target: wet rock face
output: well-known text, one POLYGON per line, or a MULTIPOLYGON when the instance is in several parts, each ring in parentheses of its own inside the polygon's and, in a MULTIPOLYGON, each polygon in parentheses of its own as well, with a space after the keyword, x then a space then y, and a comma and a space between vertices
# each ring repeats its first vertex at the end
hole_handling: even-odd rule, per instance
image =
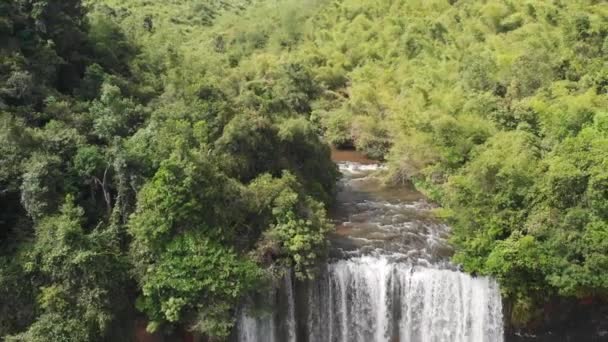
POLYGON ((586 298, 579 300, 556 299, 545 305, 542 317, 535 321, 531 322, 529 326, 524 329, 507 328, 506 342, 548 342, 552 341, 577 342, 593 342, 608 341, 608 302, 599 298, 586 298))

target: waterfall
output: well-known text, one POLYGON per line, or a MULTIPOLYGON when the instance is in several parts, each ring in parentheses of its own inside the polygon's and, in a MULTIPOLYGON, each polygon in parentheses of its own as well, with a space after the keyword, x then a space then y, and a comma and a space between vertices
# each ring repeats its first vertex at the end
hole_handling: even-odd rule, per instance
POLYGON ((292 280, 292 272, 287 269, 282 279, 282 283, 275 283, 268 293, 261 294, 248 306, 241 308, 240 315, 237 322, 237 333, 235 337, 238 342, 297 342, 296 303, 294 295, 294 289, 295 285, 292 280))
POLYGON ((286 272, 286 274, 284 277, 284 287, 286 295, 287 305, 287 319, 286 324, 287 338, 287 342, 297 342, 296 333, 296 322, 295 301, 293 291, 294 286, 292 280, 291 272, 286 272))
POLYGON ((287 272, 263 298, 258 298, 259 307, 271 307, 271 312, 255 313, 242 309, 233 339, 242 342, 503 342, 503 322, 500 290, 495 280, 483 277, 474 277, 457 271, 448 261, 452 252, 446 240, 450 228, 433 218, 429 209, 433 208, 417 191, 403 187, 392 189, 383 188, 373 175, 382 165, 341 162, 340 166, 343 176, 339 184, 338 207, 333 218, 338 224, 335 233, 329 237, 332 245, 330 258, 313 281, 294 281, 291 272, 287 272))
POLYGON ((277 339, 278 332, 277 329, 277 310, 281 307, 282 303, 277 300, 277 294, 282 291, 276 286, 267 293, 262 295, 260 300, 264 302, 263 310, 256 310, 255 304, 241 308, 240 316, 237 322, 236 331, 236 340, 240 342, 283 342, 283 339, 277 339), (272 306, 267 308, 268 304, 272 306))
POLYGON ((327 273, 314 284, 309 292, 309 304, 314 317, 309 317, 306 330, 311 331, 307 341, 365 342, 372 341, 382 342, 399 341, 422 342, 443 341, 458 342, 462 341, 491 342, 503 340, 501 297, 497 283, 487 278, 475 278, 456 271, 409 266, 392 262, 388 258, 367 256, 334 262, 328 266, 327 273))
POLYGON ((269 315, 264 315, 260 317, 251 315, 248 313, 243 311, 239 319, 238 328, 238 341, 243 342, 275 342, 277 333, 275 323, 275 319, 269 315))
POLYGON ((241 317, 239 328, 239 341, 296 341, 295 330, 295 313, 307 312, 297 323, 304 325, 305 336, 298 336, 297 341, 320 342, 391 342, 395 341, 408 342, 494 342, 503 340, 501 297, 496 281, 483 277, 475 278, 460 272, 444 269, 437 269, 413 266, 391 261, 385 257, 364 256, 330 263, 325 272, 314 281, 308 283, 301 289, 307 298, 301 303, 295 303, 293 293, 289 295, 288 312, 294 312, 294 316, 276 317, 277 323, 268 318, 257 319, 247 316, 241 317), (283 324, 292 327, 284 338, 278 335, 275 327, 283 324))
POLYGON ((237 329, 238 331, 238 341, 243 342, 263 342, 261 341, 275 342, 276 331, 274 325, 275 321, 273 317, 267 315, 260 317, 253 316, 243 311, 239 320, 237 329))

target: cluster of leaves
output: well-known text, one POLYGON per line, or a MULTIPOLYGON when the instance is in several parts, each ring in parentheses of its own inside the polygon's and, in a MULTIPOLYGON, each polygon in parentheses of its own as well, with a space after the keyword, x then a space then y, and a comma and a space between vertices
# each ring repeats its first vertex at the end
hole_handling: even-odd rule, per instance
POLYGON ((33 285, 40 285, 39 289, 27 289, 29 296, 34 292, 37 297, 36 319, 25 332, 8 338, 9 341, 46 341, 50 340, 73 341, 89 341, 109 332, 117 313, 123 312, 128 301, 127 293, 123 287, 127 283, 126 274, 127 266, 126 261, 121 255, 120 245, 114 229, 94 229, 87 233, 83 228, 84 212, 81 207, 75 207, 72 196, 67 196, 66 201, 57 215, 43 218, 36 228, 35 236, 23 261, 23 277, 30 280, 33 285))
POLYGON ((300 279, 311 279, 315 277, 314 270, 318 260, 324 256, 327 244, 326 235, 332 228, 327 219, 322 203, 310 196, 304 195, 296 178, 290 172, 285 172, 280 179, 274 178, 267 174, 257 178, 249 186, 250 195, 255 197, 254 206, 255 210, 263 211, 267 208, 273 208, 261 215, 271 222, 271 228, 264 232, 264 237, 259 241, 255 259, 265 263, 282 255, 292 255, 292 258, 282 258, 287 262, 287 266, 294 269, 296 276, 300 279))
MULTIPOLYGON (((196 58, 191 48, 204 49, 205 43, 191 44, 194 38, 217 36, 212 26, 222 18, 239 15, 251 2, 202 1, 132 2, 60 0, 10 0, 0 3, 0 296, 0 337, 10 341, 80 341, 131 340, 138 310, 149 320, 149 331, 171 332, 176 329, 188 329, 207 336, 224 337, 230 333, 236 308, 249 292, 262 289, 273 265, 294 267, 300 279, 314 276, 316 264, 324 256, 329 225, 324 209, 332 197, 338 170, 330 159, 329 147, 319 138, 319 132, 307 120, 320 90, 306 67, 289 61, 244 68, 230 65, 244 54, 218 62, 214 56, 196 58)), ((213 42, 220 49, 220 37, 213 42)))

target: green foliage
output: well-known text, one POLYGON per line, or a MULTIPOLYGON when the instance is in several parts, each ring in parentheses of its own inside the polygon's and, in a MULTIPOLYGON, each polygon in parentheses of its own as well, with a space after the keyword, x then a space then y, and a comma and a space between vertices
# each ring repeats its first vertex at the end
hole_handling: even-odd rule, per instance
POLYGON ((28 327, 35 314, 35 300, 34 296, 35 289, 30 285, 29 280, 23 266, 23 255, 15 253, 9 257, 2 257, 0 260, 0 294, 3 299, 0 303, 0 331, 4 333, 10 332, 21 331, 28 327))
POLYGON ((68 196, 58 215, 47 217, 41 220, 36 229, 36 235, 25 262, 25 272, 30 275, 34 286, 40 290, 37 299, 40 314, 26 332, 8 339, 16 341, 40 341, 51 339, 70 341, 89 341, 106 334, 116 318, 116 314, 124 310, 126 297, 125 285, 127 280, 125 260, 121 255, 115 230, 99 228, 87 233, 82 228, 84 211, 74 205, 72 196, 68 196))
POLYGON ((66 318, 60 315, 52 314, 42 314, 39 318, 29 329, 28 331, 19 335, 7 337, 6 341, 17 342, 41 342, 50 340, 59 341, 73 342, 90 340, 91 337, 78 318, 66 318), (61 324, 56 323, 61 322, 61 324))
MULTIPOLYGON (((229 240, 233 237, 229 229, 239 222, 239 188, 229 179, 222 175, 207 161, 198 159, 194 156, 188 155, 183 158, 175 156, 163 162, 153 178, 143 187, 138 196, 138 206, 130 221, 130 231, 134 239, 132 251, 136 254, 135 259, 136 265, 146 260, 146 255, 162 251, 164 244, 176 234, 190 230, 199 231, 204 231, 208 237, 217 239, 224 237, 229 240), (226 206, 230 202, 232 206, 233 212, 227 211, 226 206)), ((146 267, 142 265, 141 272, 145 272, 146 267)))
POLYGON ((176 154, 163 162, 153 178, 139 191, 138 206, 129 223, 129 230, 132 236, 131 256, 143 293, 137 306, 152 319, 149 329, 154 330, 168 324, 185 323, 203 333, 215 336, 227 336, 233 323, 231 311, 241 298, 262 279, 261 268, 239 255, 224 245, 232 243, 241 248, 250 248, 251 242, 243 246, 238 240, 242 226, 253 224, 256 231, 244 231, 249 241, 255 241, 263 235, 256 254, 268 256, 270 246, 276 246, 277 252, 268 259, 256 258, 263 265, 285 259, 301 277, 312 277, 316 262, 324 255, 326 236, 330 228, 323 205, 304 193, 296 178, 288 173, 276 180, 267 174, 257 179, 246 190, 224 175, 208 161, 195 154, 188 153, 182 156, 176 154))
POLYGON ((243 294, 254 288, 261 274, 260 268, 250 261, 240 259, 234 252, 206 238, 204 232, 188 232, 175 238, 168 244, 155 263, 148 268, 142 279, 142 295, 138 302, 138 308, 148 315, 151 320, 148 330, 154 331, 162 322, 190 321, 192 325, 197 331, 215 336, 224 337, 228 335, 232 326, 229 310, 238 303, 243 294))
POLYGON ((3 188, 14 190, 20 186, 18 180, 21 170, 20 165, 31 152, 32 139, 31 132, 27 131, 24 122, 5 112, 0 112, 0 118, 1 122, 0 131, 0 152, 3 157, 0 161, 0 182, 3 188))
POLYGON ((263 213, 272 224, 270 229, 264 233, 264 237, 258 245, 256 253, 258 259, 265 261, 285 255, 289 257, 287 265, 293 267, 299 279, 313 279, 315 274, 317 263, 325 254, 327 246, 326 235, 333 228, 326 216, 323 205, 311 197, 303 194, 301 186, 293 175, 286 172, 279 178, 273 178, 268 174, 257 178, 249 186, 249 190, 255 201, 252 209, 263 213), (304 200, 299 199, 304 196, 304 200))
POLYGON ((21 201, 24 208, 32 218, 36 220, 56 209, 58 205, 57 201, 58 194, 61 190, 60 159, 54 156, 42 154, 34 154, 25 165, 27 172, 23 174, 23 181, 21 187, 21 201))
MULTIPOLYGON (((605 110, 608 106, 605 88, 605 56, 603 48, 608 30, 606 4, 586 1, 551 2, 457 1, 377 1, 343 0, 336 4, 323 2, 303 27, 306 31, 298 43, 278 52, 264 44, 249 47, 227 71, 218 71, 218 75, 242 75, 252 61, 263 62, 265 70, 271 70, 277 59, 295 61, 309 71, 319 88, 310 118, 329 142, 338 146, 353 146, 371 156, 388 160, 392 181, 412 180, 445 206, 454 227, 452 241, 456 248, 455 260, 469 272, 492 275, 500 279, 506 296, 514 301, 513 322, 522 323, 534 317, 541 302, 552 296, 605 296, 607 288, 600 269, 604 264, 604 236, 599 233, 607 228, 604 164, 606 159, 605 110)), ((226 44, 221 52, 210 53, 220 60, 239 48, 226 44)), ((271 42, 274 34, 264 31, 271 42)))
POLYGON ((261 46, 279 50, 296 46, 305 36, 303 25, 317 6, 293 1, 285 9, 246 0, 229 2, 203 0, 163 2, 136 1, 10 0, 0 3, 0 291, 0 338, 15 341, 91 341, 130 340, 136 307, 150 319, 150 327, 168 333, 184 328, 212 337, 225 337, 230 333, 236 308, 248 292, 260 290, 265 271, 275 264, 292 265, 305 276, 312 276, 315 265, 324 255, 325 237, 329 229, 324 206, 331 201, 338 172, 330 159, 330 150, 318 135, 318 129, 306 121, 322 91, 310 67, 297 60, 259 57, 255 62, 246 60, 261 46), (250 182, 268 174, 278 177, 289 174, 281 190, 297 195, 285 203, 269 199, 260 202, 250 182), (250 23, 258 22, 257 15, 270 11, 282 28, 275 32, 275 23, 235 27, 233 18, 243 16, 250 23), (280 247, 281 252, 263 261, 256 254, 268 242, 280 247))
POLYGON ((142 109, 137 107, 133 101, 123 98, 119 87, 105 82, 101 87, 99 100, 93 101, 89 109, 90 114, 93 118, 93 131, 98 137, 107 141, 111 141, 114 136, 126 136, 133 133, 137 128, 142 119, 142 109))
POLYGON ((151 320, 150 328, 188 327, 208 335, 226 336, 233 323, 234 306, 264 277, 262 269, 277 264, 293 266, 299 278, 310 278, 324 253, 329 226, 324 207, 332 200, 337 173, 324 140, 338 146, 353 146, 371 156, 387 160, 393 181, 413 181, 441 203, 453 227, 454 258, 466 271, 496 276, 514 304, 512 321, 522 323, 534 317, 541 302, 551 296, 606 296, 608 175, 605 171, 608 147, 607 9, 603 1, 400 1, 192 0, 185 1, 51 0, 10 0, 0 3, 0 296, 0 313, 15 311, 14 320, 0 314, 0 335, 15 340, 107 341, 134 317, 120 319, 139 296, 139 307, 151 320), (121 292, 133 280, 133 293, 121 292))
POLYGON ((309 197, 306 200, 304 208, 294 208, 298 203, 298 194, 291 192, 283 192, 275 200, 275 206, 272 211, 275 217, 276 223, 268 233, 271 240, 277 240, 293 260, 294 267, 297 277, 304 279, 310 279, 314 278, 314 273, 312 272, 317 264, 318 259, 322 256, 327 244, 326 239, 326 235, 333 227, 326 218, 323 205, 309 197))
MULTIPOLYGON (((444 206, 454 227, 452 241, 456 248, 455 260, 469 272, 492 275, 501 280, 505 294, 515 303, 513 320, 521 323, 532 318, 543 301, 552 296, 605 296, 605 280, 598 271, 605 261, 599 249, 606 242, 599 232, 606 228, 606 180, 602 168, 606 148, 605 137, 606 80, 605 45, 608 29, 606 4, 588 1, 547 2, 463 1, 380 1, 342 0, 337 3, 322 1, 297 4, 287 0, 271 5, 263 0, 237 13, 220 16, 208 31, 187 22, 192 48, 179 51, 186 61, 206 60, 190 70, 204 74, 248 113, 232 117, 212 150, 225 161, 221 168, 246 184, 265 172, 278 180, 286 164, 272 157, 273 146, 287 143, 282 155, 291 155, 293 151, 283 127, 300 130, 305 126, 292 117, 304 116, 314 125, 309 132, 322 132, 326 141, 341 147, 352 146, 375 158, 388 160, 390 177, 396 181, 413 180, 444 206), (274 18, 295 18, 289 26, 274 18)), ((277 241, 290 241, 289 236, 277 236, 263 244, 270 255, 284 253, 277 241)), ((283 217, 280 226, 296 231, 298 219, 283 217)), ((313 190, 298 171, 301 164, 288 164, 300 183, 313 190)), ((321 174, 315 168, 313 180, 321 174)), ((251 229, 253 237, 260 230, 251 229)))

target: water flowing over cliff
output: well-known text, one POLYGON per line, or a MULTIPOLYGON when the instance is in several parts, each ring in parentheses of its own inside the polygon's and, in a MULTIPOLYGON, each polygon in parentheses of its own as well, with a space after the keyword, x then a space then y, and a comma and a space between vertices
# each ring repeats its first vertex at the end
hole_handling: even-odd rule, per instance
POLYGON ((261 300, 270 308, 266 310, 243 309, 237 327, 236 340, 246 342, 279 341, 345 341, 457 342, 461 341, 492 342, 503 340, 503 319, 499 287, 494 280, 483 277, 472 277, 459 271, 446 260, 451 252, 445 240, 449 228, 433 218, 429 211, 432 207, 416 191, 405 189, 385 189, 372 174, 381 166, 341 161, 340 166, 343 175, 338 196, 339 206, 333 214, 339 224, 332 238, 331 259, 314 281, 298 282, 288 273, 277 287, 276 292, 261 300))

